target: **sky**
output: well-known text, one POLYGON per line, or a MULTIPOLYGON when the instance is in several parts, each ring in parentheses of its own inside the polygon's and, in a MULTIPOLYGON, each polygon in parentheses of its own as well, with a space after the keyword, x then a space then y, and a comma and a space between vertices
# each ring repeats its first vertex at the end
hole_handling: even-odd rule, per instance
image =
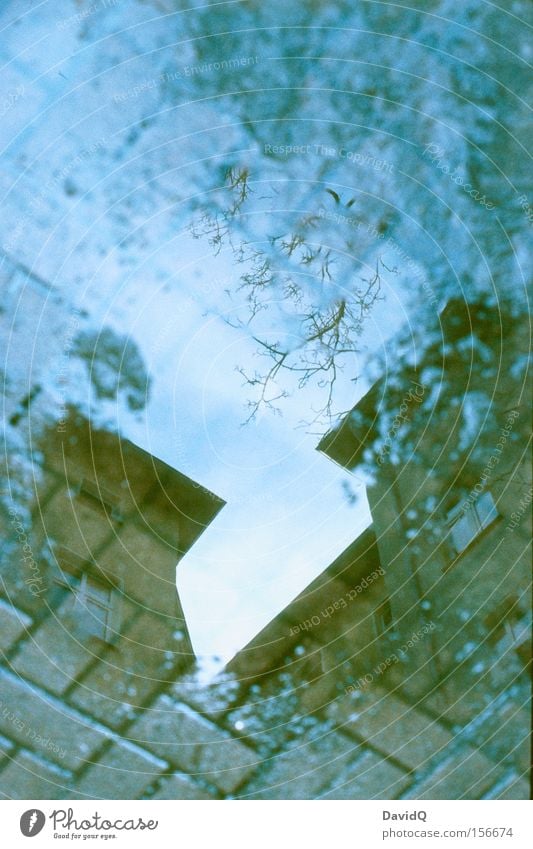
MULTIPOLYGON (((245 334, 229 326, 214 310, 223 282, 235 272, 227 256, 214 257, 205 245, 183 233, 175 252, 180 258, 173 281, 162 277, 159 287, 145 287, 142 270, 137 268, 131 280, 121 282, 116 294, 91 292, 91 322, 100 327, 105 322, 137 343, 152 379, 151 397, 141 418, 116 410, 123 435, 226 500, 226 505, 177 567, 177 586, 195 652, 210 669, 225 663, 319 574, 369 525, 370 519, 363 483, 315 450, 320 436, 298 425, 308 412, 308 398, 296 395, 284 406, 281 416, 267 410, 246 425, 248 392, 234 366, 253 357, 256 349, 245 334), (358 503, 349 503, 342 482, 348 480, 358 503)), ((355 389, 347 384, 345 391, 352 404, 363 393, 362 385, 355 389)))

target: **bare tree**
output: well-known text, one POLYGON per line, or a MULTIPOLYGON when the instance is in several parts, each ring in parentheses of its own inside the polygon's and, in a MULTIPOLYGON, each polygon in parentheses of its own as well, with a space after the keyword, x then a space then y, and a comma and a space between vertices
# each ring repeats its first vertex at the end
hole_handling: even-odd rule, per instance
MULTIPOLYGON (((307 424, 329 425, 342 411, 335 407, 335 388, 339 374, 349 367, 354 368, 354 355, 360 352, 359 340, 369 314, 381 295, 383 270, 388 270, 379 255, 366 275, 356 273, 357 261, 338 262, 335 250, 318 240, 317 227, 323 219, 318 213, 301 218, 295 231, 269 236, 265 244, 247 241, 239 224, 246 213, 246 203, 254 193, 248 170, 231 168, 226 172, 227 208, 205 211, 190 229, 196 238, 206 237, 216 253, 228 247, 238 270, 238 283, 225 293, 233 305, 240 304, 242 316, 226 318, 227 323, 238 329, 247 331, 257 346, 256 358, 262 363, 256 368, 237 367, 251 393, 246 422, 252 421, 263 408, 279 412, 279 402, 290 394, 286 388, 279 388, 277 380, 284 374, 290 375, 299 390, 313 383, 320 392, 319 402, 307 424), (275 312, 280 301, 283 305, 284 321, 294 328, 289 340, 282 326, 270 326, 262 320, 269 310, 275 312)), ((326 189, 337 205, 341 200, 335 191, 326 189)), ((353 372, 350 380, 358 380, 353 372)))

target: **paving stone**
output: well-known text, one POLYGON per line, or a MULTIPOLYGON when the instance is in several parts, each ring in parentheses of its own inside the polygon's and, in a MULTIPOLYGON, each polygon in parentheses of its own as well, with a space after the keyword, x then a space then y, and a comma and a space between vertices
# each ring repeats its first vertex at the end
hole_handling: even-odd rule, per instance
POLYGON ((194 673, 180 677, 172 686, 171 691, 178 701, 186 703, 200 712, 212 717, 216 720, 235 703, 239 696, 240 689, 237 681, 231 676, 224 677, 220 680, 208 685, 200 683, 194 673))
POLYGON ((531 723, 531 715, 529 710, 519 704, 516 699, 510 699, 506 704, 485 722, 481 725, 471 745, 477 745, 492 761, 514 766, 519 772, 526 774, 530 767, 531 761, 530 745, 531 723))
POLYGON ((78 769, 108 737, 105 730, 67 707, 63 703, 6 671, 0 669, 0 730, 9 737, 37 751, 45 757, 68 769, 78 769))
POLYGON ((301 739, 287 750, 264 761, 256 776, 239 792, 239 798, 266 799, 315 799, 341 774, 353 763, 355 770, 357 760, 363 752, 362 747, 349 738, 334 732, 329 732, 312 739, 301 739))
POLYGON ((179 616, 178 604, 175 586, 175 571, 178 554, 160 541, 144 527, 140 527, 130 520, 121 528, 120 533, 107 544, 98 557, 98 563, 102 570, 111 575, 122 572, 128 594, 146 608, 169 617, 179 616))
POLYGON ((329 717, 347 731, 369 742, 371 746, 386 754, 393 757, 410 769, 415 770, 420 768, 438 753, 442 753, 453 739, 452 735, 434 719, 395 696, 380 688, 369 688, 356 700, 352 694, 344 694, 333 703, 328 712, 329 717))
POLYGON ((2 252, 2 260, 0 266, 0 291, 2 294, 2 301, 4 304, 9 294, 8 288, 15 272, 16 267, 14 263, 10 261, 8 257, 2 252))
POLYGON ((459 754, 442 762, 427 778, 413 786, 404 798, 421 799, 480 799, 498 780, 503 775, 503 770, 492 763, 482 755, 466 746, 459 754))
POLYGON ((94 667, 72 693, 71 700, 73 704, 115 728, 119 727, 125 720, 135 715, 135 710, 143 706, 150 695, 175 675, 176 663, 180 658, 171 651, 176 644, 172 637, 175 624, 146 612, 135 620, 114 648, 103 661, 94 667))
POLYGON ((107 750, 98 762, 90 766, 76 786, 69 798, 80 798, 87 796, 103 799, 133 799, 138 797, 144 789, 148 785, 159 775, 168 768, 168 764, 145 751, 124 741, 119 741, 107 750))
POLYGON ((490 678, 486 675, 482 677, 474 678, 468 670, 459 669, 447 677, 445 684, 438 690, 433 692, 424 700, 424 704, 433 713, 442 715, 448 722, 459 725, 465 725, 477 717, 483 711, 491 706, 499 691, 492 686, 490 678))
POLYGON ((13 751, 14 745, 10 740, 0 735, 0 762, 2 761, 13 751))
POLYGON ((216 726, 205 720, 185 705, 176 703, 166 696, 161 696, 151 709, 144 712, 128 733, 132 740, 149 749, 159 756, 168 758, 179 768, 218 787, 229 794, 252 772, 257 760, 256 754, 237 740, 224 733, 216 726))
POLYGON ((70 632, 62 613, 71 603, 69 598, 54 613, 49 616, 40 628, 35 631, 31 638, 23 643, 11 662, 11 666, 15 671, 55 693, 60 695, 70 685, 95 658, 95 654, 70 632))
POLYGON ((529 781, 524 777, 516 777, 502 789, 498 791, 490 797, 499 800, 530 800, 530 788, 529 781))
MULTIPOLYGON (((19 356, 20 360, 12 359, 13 365, 18 367, 13 371, 13 375, 20 375, 23 370, 33 381, 42 371, 46 361, 41 358, 48 351, 49 355, 56 353, 61 342, 61 335, 58 331, 64 323, 66 310, 57 310, 58 302, 50 280, 40 277, 32 262, 25 262, 24 255, 17 253, 11 264, 12 273, 10 278, 8 291, 4 303, 11 319, 10 332, 5 340, 8 359, 14 354, 19 356), (24 334, 33 330, 32 348, 28 347, 24 334), (40 326, 36 334, 36 325, 40 326), (33 342, 37 347, 33 351, 33 342), (39 359, 34 359, 37 352, 39 359)), ((24 226, 31 218, 31 212, 23 202, 20 214, 12 222, 10 233, 13 243, 25 235, 24 226)), ((31 188, 24 179, 19 185, 21 201, 25 194, 31 206, 32 201, 31 188)), ((9 176, 0 167, 0 185, 7 190, 10 183, 9 176)))
POLYGON ((72 779, 70 773, 60 769, 54 765, 37 757, 29 752, 19 752, 4 768, 0 773, 0 795, 7 799, 61 799, 65 797, 72 779))
POLYGON ((73 493, 75 487, 81 484, 81 470, 74 470, 69 478, 65 478, 65 488, 55 494, 47 505, 42 515, 42 524, 44 532, 48 538, 66 546, 83 558, 90 560, 96 559, 96 552, 104 540, 115 531, 114 526, 111 520, 84 503, 82 499, 70 494, 66 487, 71 487, 73 493))
POLYGON ((181 800, 195 800, 212 799, 216 798, 185 776, 178 774, 173 774, 163 779, 157 791, 151 798, 156 799, 181 800))
POLYGON ((3 536, 0 554, 0 594, 6 603, 24 612, 32 617, 40 615, 43 609, 44 594, 48 588, 47 570, 42 565, 40 548, 36 542, 32 532, 26 531, 34 562, 30 567, 31 561, 26 562, 22 561, 23 551, 12 529, 8 528, 7 536, 3 536))
POLYGON ((314 724, 311 717, 302 717, 299 712, 298 695, 291 689, 286 688, 276 675, 245 699, 243 704, 226 716, 225 721, 228 727, 234 729, 245 742, 255 748, 263 756, 268 756, 285 747, 292 740, 303 735, 307 727, 314 724))
POLYGON ((411 778, 403 771, 396 766, 372 752, 367 751, 350 769, 345 771, 338 779, 333 782, 333 786, 326 792, 320 795, 322 799, 396 799, 412 782, 411 778))
POLYGON ((337 693, 338 671, 333 670, 316 677, 316 680, 311 681, 303 687, 299 694, 300 709, 304 713, 308 713, 327 708, 330 703, 337 693))
POLYGON ((25 633, 26 629, 30 626, 32 621, 30 617, 6 601, 0 599, 0 651, 7 652, 21 635, 25 633))

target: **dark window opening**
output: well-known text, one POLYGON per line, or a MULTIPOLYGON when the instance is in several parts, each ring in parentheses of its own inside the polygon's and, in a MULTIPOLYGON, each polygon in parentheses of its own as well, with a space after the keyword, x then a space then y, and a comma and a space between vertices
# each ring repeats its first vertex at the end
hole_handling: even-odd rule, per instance
POLYGON ((72 633, 80 639, 93 638, 109 644, 114 643, 119 635, 121 616, 120 606, 121 590, 103 576, 94 573, 94 566, 68 549, 61 548, 58 553, 57 560, 60 567, 60 574, 54 579, 54 583, 66 592, 68 602, 64 609, 65 619, 72 633))
POLYGON ((485 491, 473 502, 458 501, 448 510, 446 518, 449 532, 448 536, 453 554, 457 556, 467 549, 478 536, 498 518, 498 512, 491 493, 485 491))

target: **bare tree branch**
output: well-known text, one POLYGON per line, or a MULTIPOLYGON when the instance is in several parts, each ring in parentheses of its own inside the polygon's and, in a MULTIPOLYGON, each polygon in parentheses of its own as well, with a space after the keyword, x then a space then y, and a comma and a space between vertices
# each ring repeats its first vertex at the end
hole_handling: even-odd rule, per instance
MULTIPOLYGON (((384 264, 378 259, 372 276, 355 278, 353 267, 340 269, 331 248, 317 242, 314 231, 321 216, 307 215, 301 220, 297 231, 269 236, 263 246, 234 237, 241 226, 244 207, 253 191, 248 169, 232 167, 225 172, 226 202, 224 207, 204 214, 192 230, 195 237, 206 236, 217 254, 225 246, 229 247, 237 267, 241 269, 236 284, 228 294, 241 307, 241 316, 224 319, 231 326, 249 333, 259 316, 281 301, 284 313, 294 319, 292 327, 297 326, 296 341, 289 346, 270 339, 269 331, 253 332, 251 337, 258 347, 257 354, 265 360, 265 367, 251 373, 242 367, 237 369, 254 394, 248 405, 250 412, 246 421, 253 420, 263 407, 279 413, 278 402, 288 396, 288 390, 279 388, 275 382, 283 373, 295 375, 297 388, 302 389, 314 381, 323 399, 312 420, 329 425, 336 414, 334 401, 337 382, 347 358, 359 352, 359 341, 367 316, 381 295, 381 270, 384 264)), ((271 331, 279 335, 281 327, 277 326, 271 331)))

